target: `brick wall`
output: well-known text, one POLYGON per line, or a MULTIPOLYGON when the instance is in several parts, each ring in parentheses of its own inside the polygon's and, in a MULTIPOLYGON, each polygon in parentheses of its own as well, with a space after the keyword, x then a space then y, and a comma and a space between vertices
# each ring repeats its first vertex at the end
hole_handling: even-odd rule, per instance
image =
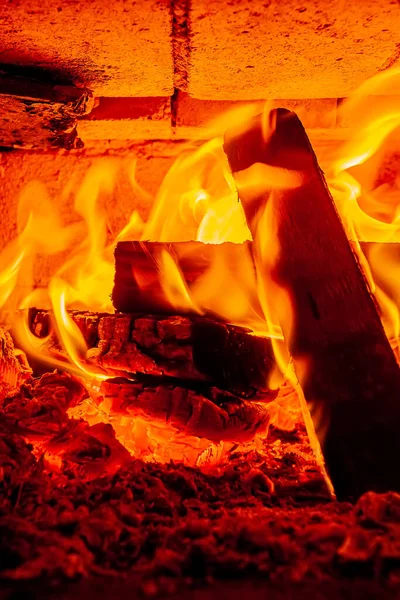
POLYGON ((395 64, 400 53, 398 40, 399 4, 391 0, 212 0, 87 0, 81 1, 6 0, 0 3, 0 70, 8 69, 17 74, 33 68, 43 75, 92 89, 101 105, 80 127, 80 135, 85 140, 161 139, 191 136, 191 127, 198 127, 232 102, 263 100, 297 101, 297 109, 304 105, 304 117, 309 117, 309 99, 331 99, 330 108, 312 105, 312 127, 326 127, 327 113, 330 126, 335 123, 335 99, 346 96, 368 77, 395 64), (321 115, 322 122, 315 121, 321 115))

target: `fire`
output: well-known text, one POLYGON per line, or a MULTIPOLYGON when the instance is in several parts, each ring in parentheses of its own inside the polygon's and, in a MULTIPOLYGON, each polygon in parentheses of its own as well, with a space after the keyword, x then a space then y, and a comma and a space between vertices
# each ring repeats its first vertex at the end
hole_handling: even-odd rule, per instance
POLYGON ((341 108, 341 118, 352 124, 348 137, 338 151, 337 156, 327 173, 328 182, 341 217, 350 239, 363 267, 371 290, 374 294, 382 313, 382 321, 388 338, 395 344, 399 334, 399 294, 398 275, 399 265, 396 245, 400 240, 400 193, 398 174, 391 183, 382 179, 386 161, 398 151, 398 142, 396 135, 400 126, 400 104, 397 97, 392 95, 400 82, 400 68, 394 68, 377 75, 369 80, 346 101, 341 108), (368 242, 361 247, 360 242, 368 242))
MULTIPOLYGON (((86 345, 80 332, 68 316, 67 308, 90 308, 97 310, 112 310, 110 297, 113 283, 113 256, 114 242, 107 246, 106 219, 98 206, 98 197, 104 191, 111 191, 115 179, 115 164, 110 162, 97 165, 87 175, 76 197, 75 209, 81 220, 70 225, 64 225, 43 185, 34 181, 26 187, 21 196, 19 207, 19 236, 7 246, 0 256, 0 307, 6 312, 38 306, 52 309, 55 318, 56 326, 68 360, 58 361, 44 353, 45 343, 38 344, 30 332, 25 318, 20 315, 15 318, 14 334, 20 344, 28 353, 43 361, 93 379, 104 379, 105 375, 87 367, 85 359, 86 345), (72 250, 50 281, 47 288, 33 288, 33 270, 36 258, 40 255, 50 256, 67 252, 72 245, 72 250)), ((117 238, 122 239, 140 226, 139 216, 135 213, 117 238)))
MULTIPOLYGON (((135 173, 136 163, 132 162, 130 174, 131 188, 154 206, 146 223, 135 210, 123 228, 111 240, 101 198, 112 193, 118 181, 120 165, 116 160, 102 159, 89 170, 75 197, 73 223, 65 224, 42 183, 33 181, 22 193, 18 211, 18 236, 0 253, 0 308, 5 312, 20 311, 14 320, 14 334, 20 346, 30 355, 50 365, 71 371, 85 380, 101 410, 95 409, 93 419, 109 419, 106 402, 98 397, 99 382, 107 379, 108 374, 88 361, 86 344, 81 332, 67 312, 72 309, 113 312, 111 297, 114 274, 114 248, 120 240, 179 242, 194 240, 206 244, 241 244, 240 258, 233 265, 229 245, 223 246, 218 256, 193 284, 189 285, 171 253, 164 248, 157 259, 158 274, 166 305, 174 312, 187 311, 200 315, 212 313, 231 323, 251 327, 256 335, 271 336, 278 368, 269 381, 270 387, 279 387, 283 375, 294 378, 280 324, 284 318, 290 333, 294 317, 290 300, 286 292, 259 276, 262 270, 271 270, 279 255, 273 216, 268 209, 258 215, 260 235, 252 239, 222 145, 222 135, 226 127, 237 121, 245 130, 249 118, 259 111, 259 105, 246 107, 227 115, 207 129, 214 134, 208 142, 188 144, 166 176, 154 200, 138 184, 135 173), (48 352, 48 339, 37 339, 29 330, 27 312, 30 307, 50 308, 63 351, 58 357, 48 352), (61 264, 54 272, 47 287, 33 286, 36 257, 58 256, 61 264)), ((386 242, 400 242, 400 181, 397 175, 390 184, 379 179, 385 159, 396 146, 395 134, 400 125, 400 108, 392 98, 371 100, 371 96, 385 93, 400 82, 400 69, 392 69, 372 78, 341 107, 342 117, 353 125, 327 172, 327 179, 340 215, 382 312, 382 318, 388 336, 396 346, 400 333, 400 312, 399 262, 396 245, 386 242)), ((154 455, 160 460, 175 459, 185 446, 192 462, 211 455, 217 460, 227 450, 186 436, 183 443, 176 431, 135 418, 135 423, 119 423, 119 435, 135 455, 154 455)), ((238 191, 256 197, 267 189, 292 189, 302 184, 301 173, 288 171, 269 165, 256 164, 237 175, 238 191)), ((263 133, 267 137, 274 128, 267 105, 264 112, 263 133)), ((138 276, 138 282, 145 291, 149 281, 138 276)))
POLYGON ((97 373, 85 365, 85 360, 87 351, 87 347, 84 341, 80 330, 68 314, 66 307, 66 299, 68 291, 63 280, 54 277, 49 286, 49 294, 53 310, 54 318, 59 338, 71 362, 77 366, 87 378, 93 377, 100 380, 105 380, 109 377, 104 373, 97 373))
POLYGON ((167 250, 162 250, 161 254, 159 267, 160 271, 160 281, 165 294, 166 300, 178 313, 183 310, 184 312, 191 311, 198 314, 202 314, 202 311, 191 298, 189 291, 183 276, 178 266, 171 255, 167 250))
POLYGON ((143 230, 142 239, 160 242, 174 242, 195 240, 205 243, 222 243, 227 241, 240 243, 251 239, 242 207, 238 201, 235 183, 222 148, 222 137, 216 137, 199 148, 189 146, 176 161, 160 186, 150 217, 143 230))

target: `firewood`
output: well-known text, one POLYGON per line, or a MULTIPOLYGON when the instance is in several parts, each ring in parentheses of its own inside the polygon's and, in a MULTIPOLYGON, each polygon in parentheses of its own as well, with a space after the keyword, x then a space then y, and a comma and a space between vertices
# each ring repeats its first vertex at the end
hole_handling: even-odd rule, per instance
MULTIPOLYGON (((220 387, 251 396, 256 389, 268 391, 268 377, 274 367, 275 362, 270 339, 253 335, 250 330, 203 317, 118 314, 107 314, 71 311, 71 317, 78 326, 89 348, 87 356, 89 361, 102 367, 112 374, 117 375, 126 372, 133 374, 143 374, 173 377, 186 380, 213 382, 220 387)), ((35 335, 42 337, 48 335, 51 327, 50 314, 46 311, 32 311, 30 327, 35 335)), ((52 341, 54 351, 60 351, 54 335, 52 341)))
MULTIPOLYGON (((177 385, 165 384, 133 382, 119 378, 102 382, 100 389, 100 393, 111 406, 111 416, 117 414, 125 414, 133 417, 139 416, 152 420, 163 421, 188 434, 218 442, 222 440, 227 441, 242 442, 252 440, 257 433, 265 433, 268 429, 271 415, 266 402, 249 401, 212 387, 208 387, 200 392, 177 385)), ((263 401, 264 396, 260 394, 258 398, 263 401)))
MULTIPOLYGON (((236 264, 242 258, 244 253, 248 253, 251 244, 236 244, 232 243, 216 244, 207 244, 196 242, 162 243, 154 242, 133 242, 118 242, 115 252, 115 279, 112 297, 113 304, 117 311, 128 313, 133 312, 145 312, 174 314, 178 308, 170 305, 162 287, 160 275, 160 267, 163 250, 171 255, 189 289, 210 266, 214 260, 223 257, 226 263, 226 268, 236 272, 236 264)), ((191 313, 196 312, 195 307, 187 306, 179 306, 179 313, 191 313)))
POLYGON ((90 91, 70 85, 63 85, 22 77, 0 76, 0 146, 14 148, 43 149, 59 147, 68 149, 82 147, 83 143, 77 136, 77 119, 91 111, 94 103, 93 96, 90 91))
POLYGON ((306 134, 297 116, 285 109, 272 110, 267 134, 265 117, 255 117, 247 131, 230 129, 225 136, 224 145, 254 241, 254 254, 259 276, 269 288, 272 302, 277 290, 285 289, 295 317, 291 325, 288 316, 280 312, 281 325, 294 361, 307 401, 316 409, 313 413, 316 425, 325 425, 324 455, 336 492, 341 498, 356 496, 367 490, 382 491, 400 488, 400 371, 383 329, 378 312, 362 271, 347 239, 330 194, 306 134), (301 178, 296 187, 278 189, 266 181, 264 189, 255 194, 242 185, 246 174, 241 171, 259 163, 271 166, 287 174, 301 178), (279 246, 274 265, 267 265, 260 253, 260 244, 272 233, 263 228, 265 221, 261 216, 267 206, 275 227, 272 239, 279 246), (316 416, 323 414, 323 424, 316 416))
POLYGON ((25 361, 23 353, 15 350, 12 338, 8 331, 0 327, 0 406, 5 398, 15 394, 23 382, 30 373, 29 367, 25 361))

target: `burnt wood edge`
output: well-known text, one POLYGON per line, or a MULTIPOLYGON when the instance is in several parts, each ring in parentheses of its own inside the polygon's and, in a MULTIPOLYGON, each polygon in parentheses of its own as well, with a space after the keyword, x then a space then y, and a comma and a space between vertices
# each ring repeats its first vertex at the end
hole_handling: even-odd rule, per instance
MULTIPOLYGON (((170 380, 174 378, 184 381, 192 380, 226 389, 247 398, 255 396, 258 390, 273 394, 268 385, 268 379, 276 364, 270 338, 254 336, 251 330, 205 317, 195 316, 190 317, 158 315, 93 313, 76 311, 70 311, 70 315, 79 328, 88 346, 88 360, 117 374, 129 373, 133 376, 157 376, 170 380)), ((37 337, 45 337, 52 332, 49 351, 60 349, 50 312, 30 309, 28 319, 29 327, 37 337)))

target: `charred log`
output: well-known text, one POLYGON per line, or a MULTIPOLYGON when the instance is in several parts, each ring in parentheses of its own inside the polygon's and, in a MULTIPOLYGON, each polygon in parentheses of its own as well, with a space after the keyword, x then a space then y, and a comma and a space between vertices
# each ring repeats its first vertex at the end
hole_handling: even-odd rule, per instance
MULTIPOLYGON (((221 387, 250 397, 256 389, 266 391, 268 387, 268 377, 274 367, 275 363, 270 339, 253 335, 250 330, 202 317, 106 314, 72 311, 71 316, 81 331, 89 349, 87 356, 89 361, 98 365, 115 375, 126 373, 173 377, 185 380, 212 382, 221 387)), ((47 311, 32 311, 30 322, 33 333, 39 337, 47 336, 51 329, 51 317, 47 311)), ((54 351, 59 352, 59 347, 54 336, 52 341, 54 351)))
POLYGON ((100 392, 111 407, 111 413, 123 414, 161 420, 188 434, 218 442, 222 440, 227 441, 241 442, 251 440, 258 433, 266 433, 270 420, 270 412, 267 404, 262 402, 263 396, 251 402, 215 388, 207 388, 208 397, 198 392, 183 387, 170 385, 152 385, 131 382, 121 379, 113 379, 101 384, 100 392))
POLYGON ((254 252, 260 277, 271 286, 270 291, 283 288, 288 293, 295 318, 293 330, 289 332, 288 315, 280 314, 282 327, 287 338, 307 400, 324 415, 326 427, 324 454, 336 492, 341 497, 357 496, 366 490, 383 491, 400 488, 400 435, 400 371, 383 329, 376 306, 356 257, 348 241, 305 131, 294 113, 281 109, 271 112, 269 134, 264 136, 266 124, 259 115, 245 132, 232 129, 225 136, 225 148, 231 168, 235 176, 249 227, 255 240, 262 241, 269 232, 264 230, 262 215, 267 204, 273 219, 279 245, 279 255, 274 265, 268 265, 254 252), (254 196, 240 185, 245 170, 257 163, 273 166, 300 177, 298 184, 287 189, 274 190, 266 181, 265 191, 254 196))

